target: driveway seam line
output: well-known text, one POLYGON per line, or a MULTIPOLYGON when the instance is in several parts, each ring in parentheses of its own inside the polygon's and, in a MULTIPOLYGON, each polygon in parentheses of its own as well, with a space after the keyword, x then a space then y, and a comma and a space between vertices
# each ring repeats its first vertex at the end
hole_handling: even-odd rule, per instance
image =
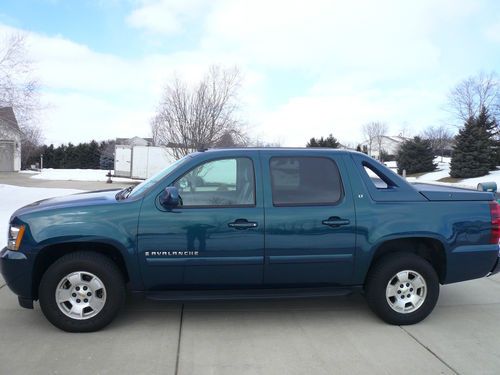
POLYGON ((416 342, 425 349, 432 355, 448 368, 450 370, 455 374, 460 375, 460 373, 456 370, 438 355, 427 346, 424 344, 402 326, 399 326, 402 330, 416 342))
POLYGON ((176 360, 175 369, 175 373, 173 374, 177 375, 178 374, 179 366, 180 353, 181 339, 183 322, 184 304, 184 302, 181 306, 180 322, 179 327, 178 339, 177 348, 176 360))

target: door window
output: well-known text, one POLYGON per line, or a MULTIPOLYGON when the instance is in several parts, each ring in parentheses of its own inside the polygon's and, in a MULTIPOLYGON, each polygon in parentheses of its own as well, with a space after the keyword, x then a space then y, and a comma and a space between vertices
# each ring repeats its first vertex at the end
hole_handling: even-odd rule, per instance
POLYGON ((316 157, 272 157, 270 163, 270 171, 271 175, 273 204, 276 206, 297 205, 329 205, 337 203, 341 198, 343 193, 340 175, 336 163, 332 160, 328 158, 316 157))
POLYGON ((223 159, 207 162, 196 167, 177 180, 174 184, 177 188, 182 199, 184 208, 192 206, 198 207, 237 206, 251 206, 255 205, 255 188, 253 162, 248 158, 234 158, 230 159, 223 159))

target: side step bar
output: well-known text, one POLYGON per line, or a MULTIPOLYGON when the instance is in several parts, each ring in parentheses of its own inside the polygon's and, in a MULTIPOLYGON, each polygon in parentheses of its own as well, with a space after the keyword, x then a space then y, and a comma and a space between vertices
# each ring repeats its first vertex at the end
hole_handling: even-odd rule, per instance
POLYGON ((134 294, 142 295, 148 299, 154 300, 173 301, 193 301, 216 300, 251 299, 298 298, 306 298, 343 296, 362 291, 362 287, 358 286, 349 288, 341 287, 299 288, 260 289, 223 290, 181 290, 161 291, 139 292, 131 292, 134 294))

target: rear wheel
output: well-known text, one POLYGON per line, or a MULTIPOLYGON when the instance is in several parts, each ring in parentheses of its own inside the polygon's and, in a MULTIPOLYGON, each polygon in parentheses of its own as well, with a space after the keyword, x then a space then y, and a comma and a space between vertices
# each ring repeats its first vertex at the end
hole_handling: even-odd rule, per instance
POLYGON ((118 313, 125 300, 125 287, 122 275, 115 263, 101 254, 88 252, 75 252, 62 257, 52 264, 43 275, 39 288, 39 297, 41 309, 48 320, 54 325, 63 330, 73 332, 87 332, 99 330, 111 322, 118 313))
POLYGON ((398 325, 406 325, 418 323, 430 314, 435 306, 439 295, 439 279, 432 265, 424 259, 412 253, 393 253, 382 258, 373 266, 367 277, 365 288, 368 304, 379 317, 388 323, 398 325))

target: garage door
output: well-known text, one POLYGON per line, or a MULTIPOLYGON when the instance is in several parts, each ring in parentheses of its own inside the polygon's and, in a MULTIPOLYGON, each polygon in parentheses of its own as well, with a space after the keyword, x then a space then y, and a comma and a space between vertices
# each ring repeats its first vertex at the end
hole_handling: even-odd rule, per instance
POLYGON ((12 142, 0 142, 0 170, 1 172, 8 171, 13 171, 14 169, 14 143, 12 142))

